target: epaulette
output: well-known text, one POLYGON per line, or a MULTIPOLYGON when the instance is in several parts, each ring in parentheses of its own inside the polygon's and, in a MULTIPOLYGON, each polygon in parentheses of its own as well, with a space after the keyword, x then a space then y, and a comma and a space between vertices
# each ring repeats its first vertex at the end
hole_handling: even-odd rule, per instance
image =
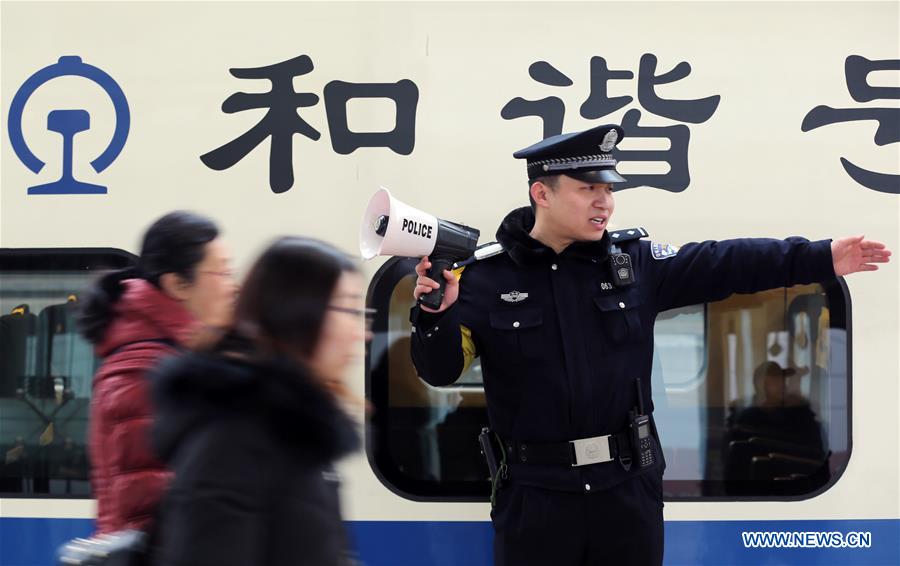
POLYGON ((642 227, 638 227, 636 228, 632 228, 614 231, 610 232, 610 242, 614 244, 624 242, 635 240, 649 236, 649 233, 642 227))
POLYGON ((502 254, 506 251, 500 243, 496 242, 489 242, 491 243, 484 244, 475 249, 474 255, 466 259, 453 264, 452 269, 463 267, 482 260, 502 254))

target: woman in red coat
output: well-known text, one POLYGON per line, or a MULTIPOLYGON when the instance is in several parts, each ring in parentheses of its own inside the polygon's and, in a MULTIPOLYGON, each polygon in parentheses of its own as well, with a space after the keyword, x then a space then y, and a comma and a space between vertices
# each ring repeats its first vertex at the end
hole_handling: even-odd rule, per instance
POLYGON ((236 289, 231 272, 229 256, 213 221, 188 212, 173 212, 157 220, 145 233, 137 267, 105 274, 89 292, 80 320, 82 332, 95 346, 96 354, 104 360, 94 378, 89 433, 92 490, 98 504, 97 533, 107 533, 128 528, 147 529, 152 522, 160 498, 170 475, 153 454, 148 437, 153 414, 146 374, 162 358, 190 345, 202 329, 224 327, 230 320, 236 289))

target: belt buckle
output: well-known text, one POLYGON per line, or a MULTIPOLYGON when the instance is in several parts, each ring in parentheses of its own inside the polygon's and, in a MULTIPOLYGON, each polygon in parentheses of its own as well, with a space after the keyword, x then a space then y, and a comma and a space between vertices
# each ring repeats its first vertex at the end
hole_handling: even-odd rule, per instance
POLYGON ((570 441, 574 449, 575 457, 572 467, 576 467, 598 463, 607 462, 612 460, 609 443, 610 435, 606 435, 574 440, 570 441))

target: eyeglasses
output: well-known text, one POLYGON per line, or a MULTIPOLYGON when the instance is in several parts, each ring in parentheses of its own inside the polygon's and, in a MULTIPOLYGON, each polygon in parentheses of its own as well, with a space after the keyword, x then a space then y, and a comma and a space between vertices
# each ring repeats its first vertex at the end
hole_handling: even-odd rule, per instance
POLYGON ((335 305, 327 305, 326 308, 330 310, 351 314, 364 319, 367 331, 371 330, 374 317, 377 313, 377 310, 373 308, 367 308, 357 309, 359 308, 346 307, 335 305))
POLYGON ((234 273, 231 271, 219 271, 203 270, 198 273, 204 274, 208 274, 231 279, 234 278, 234 273))
POLYGON ((327 309, 355 315, 360 317, 373 318, 377 313, 377 309, 371 308, 367 308, 357 309, 359 308, 346 307, 335 305, 327 305, 327 309))

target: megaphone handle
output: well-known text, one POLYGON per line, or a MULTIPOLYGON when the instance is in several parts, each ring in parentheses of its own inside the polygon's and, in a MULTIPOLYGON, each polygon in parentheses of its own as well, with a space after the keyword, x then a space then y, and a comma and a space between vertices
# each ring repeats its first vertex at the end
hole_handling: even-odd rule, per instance
POLYGON ((427 276, 438 283, 439 287, 426 294, 421 295, 419 299, 419 303, 429 308, 436 310, 440 309, 443 299, 447 282, 443 274, 443 272, 452 266, 453 261, 446 259, 431 259, 432 266, 427 271, 427 276))

